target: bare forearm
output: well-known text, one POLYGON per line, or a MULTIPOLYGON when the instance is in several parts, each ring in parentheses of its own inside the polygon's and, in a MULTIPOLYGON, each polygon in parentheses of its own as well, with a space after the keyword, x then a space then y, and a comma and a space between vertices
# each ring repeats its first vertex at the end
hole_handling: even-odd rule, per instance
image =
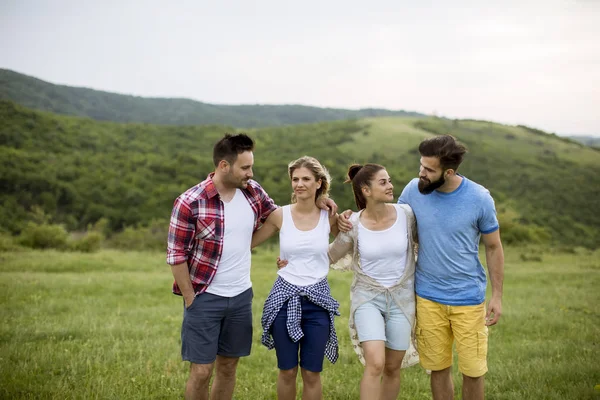
POLYGON ((259 245, 268 239, 276 233, 280 229, 282 222, 282 209, 278 208, 277 210, 273 211, 259 229, 253 233, 251 244, 251 249, 259 245))
POLYGON ((189 273, 189 269, 187 263, 181 263, 183 264, 172 265, 171 267, 174 278, 184 298, 188 301, 194 298, 195 295, 192 283, 190 279, 189 273))
POLYGON ((502 245, 501 244, 492 248, 486 248, 486 259, 492 290, 492 297, 502 298, 503 290, 504 266, 504 257, 502 245))
POLYGON ((274 235, 277 231, 275 227, 269 224, 263 224, 261 228, 254 232, 251 242, 251 248, 255 248, 257 246, 261 244, 274 235))
POLYGON ((334 214, 336 215, 330 217, 330 235, 334 237, 335 240, 335 236, 336 238, 339 232, 338 223, 339 214, 334 214))

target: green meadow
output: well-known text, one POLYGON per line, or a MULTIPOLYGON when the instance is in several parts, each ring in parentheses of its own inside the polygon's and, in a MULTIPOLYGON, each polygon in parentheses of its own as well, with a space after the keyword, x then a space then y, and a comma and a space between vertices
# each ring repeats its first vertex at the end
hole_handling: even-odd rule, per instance
MULTIPOLYGON (((182 399, 188 366, 180 360, 180 330, 183 301, 170 293, 172 277, 162 252, 127 252, 108 250, 88 254, 51 251, 0 252, 0 399, 182 399)), ((566 253, 545 249, 507 248, 503 315, 499 324, 490 329, 489 370, 486 380, 487 399, 596 399, 600 397, 600 313, 598 309, 600 273, 600 252, 580 248, 566 253)), ((254 310, 254 345, 252 355, 240 361, 235 399, 274 399, 277 371, 274 351, 267 351, 260 343, 260 319, 262 305, 276 274, 275 249, 261 249, 253 256, 254 310)), ((330 282, 334 295, 341 304, 341 316, 335 320, 340 343, 340 359, 334 366, 326 361, 323 375, 324 399, 357 399, 362 367, 351 349, 347 328, 351 274, 331 271, 330 282)), ((430 395, 428 377, 423 369, 417 366, 402 371, 401 399, 429 399, 430 395)), ((459 399, 460 379, 455 370, 455 390, 459 399)))
MULTIPOLYGON (((317 107, 262 105, 219 106, 182 99, 149 99, 52 84, 0 68, 0 399, 181 399, 189 368, 180 358, 181 299, 171 294, 172 277, 163 252, 166 228, 174 199, 213 170, 212 146, 224 133, 247 130, 256 141, 254 175, 277 204, 287 204, 291 193, 286 165, 305 154, 318 158, 334 178, 330 194, 342 210, 354 207, 351 186, 344 183, 349 163, 375 162, 386 166, 395 186, 395 198, 419 170, 419 142, 435 135, 451 133, 470 149, 459 172, 489 189, 495 201, 506 251, 504 314, 499 324, 490 330, 489 371, 486 382, 487 399, 600 399, 600 290, 600 149, 522 125, 512 126, 484 121, 441 118, 403 111, 322 109, 317 107)), ((259 249, 253 257, 255 335, 252 355, 240 363, 235 399, 274 399, 277 371, 274 351, 268 351, 259 343, 261 307, 276 275, 276 247, 259 249)), ((341 316, 336 320, 341 354, 336 366, 326 363, 323 375, 324 399, 356 399, 363 368, 351 349, 347 328, 351 274, 335 271, 330 274, 331 289, 341 305, 341 316)), ((401 399, 431 399, 428 375, 419 366, 403 371, 401 399)), ((460 394, 460 376, 455 369, 456 394, 460 394)))

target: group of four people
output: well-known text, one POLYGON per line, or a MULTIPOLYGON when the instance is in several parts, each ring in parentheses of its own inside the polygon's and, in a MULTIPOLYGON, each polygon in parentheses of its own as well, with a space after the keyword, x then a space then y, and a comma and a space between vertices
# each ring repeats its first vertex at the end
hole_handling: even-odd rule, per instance
POLYGON ((434 399, 453 399, 453 385, 451 376, 452 344, 456 341, 464 398, 484 398, 483 377, 487 371, 487 326, 495 324, 501 314, 503 254, 493 200, 486 189, 456 172, 467 149, 447 134, 422 141, 419 177, 407 185, 397 203, 393 205, 393 186, 387 170, 378 164, 352 165, 347 172, 359 212, 336 214, 337 205, 327 197, 331 181, 328 171, 313 157, 302 157, 287 166, 293 191, 292 203, 279 209, 252 176, 254 142, 246 134, 226 135, 213 148, 214 173, 176 199, 170 223, 167 258, 175 279, 173 293, 183 295, 182 358, 192 363, 185 393, 187 399, 209 399, 209 382, 215 370, 210 399, 232 399, 239 357, 250 355, 252 339, 252 285, 250 279, 250 250, 279 231, 280 255, 278 276, 265 302, 262 318, 262 344, 276 349, 278 366, 277 393, 279 399, 295 399, 298 364, 303 382, 303 399, 322 399, 321 374, 324 356, 334 363, 339 355, 333 316, 339 315, 337 301, 332 297, 327 279, 330 266, 352 270, 350 332, 354 348, 365 367, 360 386, 360 399, 395 399, 400 391, 400 368, 419 363, 431 372, 431 386, 434 399), (492 289, 491 300, 485 308, 486 275, 478 257, 480 236, 484 242, 492 289))

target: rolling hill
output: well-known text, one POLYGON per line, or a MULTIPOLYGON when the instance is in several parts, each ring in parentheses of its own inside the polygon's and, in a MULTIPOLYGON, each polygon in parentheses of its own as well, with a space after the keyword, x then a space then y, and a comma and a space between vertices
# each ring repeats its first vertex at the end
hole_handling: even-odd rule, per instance
POLYGON ((0 100, 8 100, 29 108, 65 115, 87 117, 101 121, 132 122, 171 125, 200 125, 219 124, 247 128, 268 126, 289 125, 380 116, 425 116, 415 112, 368 109, 355 110, 313 107, 298 105, 219 105, 205 103, 188 99, 174 98, 149 98, 105 92, 86 88, 57 85, 6 69, 0 69, 0 100))
POLYGON ((600 151, 600 137, 596 136, 575 135, 573 136, 567 136, 571 139, 591 147, 598 148, 600 151))
MULTIPOLYGON (((288 203, 291 192, 286 172, 288 162, 305 154, 317 157, 330 171, 333 178, 332 195, 342 209, 355 208, 349 184, 343 184, 347 166, 353 162, 377 162, 386 166, 394 180, 396 197, 410 179, 417 175, 419 158, 417 148, 422 139, 439 133, 451 133, 467 145, 470 151, 459 172, 489 188, 496 201, 504 238, 511 243, 551 240, 556 243, 597 248, 600 244, 600 152, 575 142, 521 126, 506 126, 483 121, 451 120, 437 118, 380 117, 352 120, 254 129, 248 132, 256 139, 255 176, 279 205, 288 203)), ((171 126, 101 122, 87 118, 69 117, 31 110, 7 101, 0 101, 0 226, 15 235, 33 214, 43 212, 51 221, 65 224, 71 230, 80 230, 102 218, 107 219, 111 230, 117 231, 126 226, 144 225, 155 219, 167 220, 175 197, 204 178, 213 169, 211 157, 213 143, 225 132, 236 130, 227 126, 171 126)))

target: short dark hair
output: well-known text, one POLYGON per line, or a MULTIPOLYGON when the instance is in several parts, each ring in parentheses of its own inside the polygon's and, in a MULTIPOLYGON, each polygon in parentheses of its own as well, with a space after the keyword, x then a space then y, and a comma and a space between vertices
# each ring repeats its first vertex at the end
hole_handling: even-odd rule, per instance
POLYGON ((463 160, 464 155, 467 151, 466 147, 460 143, 451 135, 442 135, 427 139, 422 141, 419 146, 419 151, 422 157, 437 157, 440 161, 440 165, 444 170, 451 169, 456 171, 463 160))
POLYGON ((354 194, 355 202, 359 210, 366 208, 366 199, 361 191, 364 186, 370 187, 370 182, 378 171, 386 169, 382 165, 370 163, 364 165, 358 164, 352 164, 348 170, 348 178, 344 183, 351 182, 354 194))
POLYGON ((250 137, 243 133, 233 135, 226 133, 224 137, 215 144, 213 150, 213 162, 216 168, 221 160, 225 160, 231 164, 235 163, 238 155, 246 151, 253 151, 254 147, 254 142, 250 137))

